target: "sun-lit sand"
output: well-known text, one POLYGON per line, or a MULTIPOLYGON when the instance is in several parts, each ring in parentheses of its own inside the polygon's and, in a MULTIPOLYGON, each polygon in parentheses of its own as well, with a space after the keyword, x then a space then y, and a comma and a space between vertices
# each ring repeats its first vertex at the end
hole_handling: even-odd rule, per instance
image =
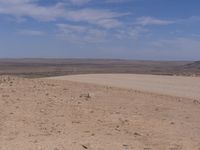
POLYGON ((200 150, 200 100, 196 91, 194 87, 198 88, 199 83, 197 78, 185 78, 160 76, 156 78, 155 76, 107 75, 88 75, 84 76, 72 76, 53 79, 31 79, 3 76, 0 77, 0 150, 96 150, 200 150), (181 95, 181 89, 183 89, 182 95, 174 96, 173 87, 175 91, 181 95), (191 87, 190 94, 183 93, 191 87), (101 85, 86 83, 81 82, 101 83, 101 85), (76 82, 68 81, 64 79, 74 79, 76 82), (191 98, 193 93, 198 98, 191 98), (167 91, 165 96, 163 91, 167 91), (77 78, 81 81, 77 82, 77 78), (144 92, 149 90, 152 92, 144 92))
POLYGON ((90 83, 98 84, 102 85, 118 87, 130 89, 134 89, 161 94, 171 95, 176 96, 191 98, 200 98, 200 77, 191 77, 175 76, 153 75, 147 75, 127 74, 91 74, 87 75, 73 75, 69 76, 53 77, 49 79, 53 79, 73 81, 74 81, 90 83))

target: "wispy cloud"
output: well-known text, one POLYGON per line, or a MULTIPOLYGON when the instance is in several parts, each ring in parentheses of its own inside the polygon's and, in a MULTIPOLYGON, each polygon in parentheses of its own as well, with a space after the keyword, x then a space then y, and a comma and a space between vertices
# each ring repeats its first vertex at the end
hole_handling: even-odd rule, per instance
POLYGON ((165 20, 149 17, 141 17, 137 19, 135 23, 136 24, 144 26, 151 25, 168 25, 176 22, 172 21, 173 20, 165 20))
POLYGON ((27 30, 20 30, 18 33, 22 35, 35 36, 41 36, 46 34, 42 31, 36 30, 25 29, 27 30))
POLYGON ((98 25, 105 28, 109 29, 121 27, 123 24, 122 22, 116 19, 103 19, 99 20, 95 23, 98 25))
POLYGON ((61 37, 65 40, 75 43, 92 43, 101 42, 105 40, 106 38, 106 32, 103 30, 97 29, 93 27, 83 26, 79 25, 61 24, 57 24, 58 29, 59 27, 59 33, 58 31, 57 36, 61 37))
POLYGON ((140 37, 148 35, 149 31, 149 30, 143 27, 130 27, 122 26, 119 28, 113 28, 111 32, 110 30, 103 28, 99 28, 92 26, 79 25, 65 24, 57 24, 59 31, 56 35, 67 41, 73 42, 74 43, 78 42, 79 43, 98 43, 115 41, 119 41, 123 39, 131 40, 133 41, 139 39, 140 37))
POLYGON ((68 0, 73 4, 78 5, 82 5, 87 3, 91 1, 92 0, 68 0))
POLYGON ((190 24, 198 22, 200 22, 200 16, 192 16, 190 17, 181 19, 177 19, 177 23, 182 24, 190 24))
MULTIPOLYGON (((86 4, 90 2, 94 2, 99 0, 64 0, 70 2, 75 5, 81 5, 86 4)), ((102 0, 99 2, 104 3, 122 3, 129 2, 132 0, 102 0)))
MULTIPOLYGON (((163 26, 179 23, 193 22, 200 21, 200 17, 196 16, 191 17, 183 19, 170 20, 152 17, 150 16, 137 17, 133 17, 133 12, 126 12, 120 11, 116 9, 101 7, 103 8, 95 7, 90 7, 85 4, 96 1, 97 0, 58 0, 53 3, 49 5, 42 5, 38 2, 41 0, 0 0, 0 14, 4 14, 15 17, 22 20, 31 18, 39 22, 52 22, 56 26, 56 30, 58 30, 58 35, 64 37, 66 40, 71 41, 96 42, 100 42, 112 39, 125 39, 129 38, 134 40, 149 33, 148 26, 153 25, 157 25, 163 26), (134 23, 129 20, 135 20, 134 23), (128 17, 126 21, 123 19, 128 17)), ((22 30, 18 33, 25 35, 36 35, 34 36, 44 35, 43 31, 27 30, 22 30)), ((127 2, 130 0, 104 0, 101 2, 108 3, 120 3, 127 2)))
POLYGON ((63 14, 65 14, 64 6, 63 5, 65 4, 59 3, 55 4, 57 5, 45 7, 46 6, 40 6, 35 3, 34 4, 34 0, 18 0, 14 1, 8 0, 9 1, 0 0, 0 13, 2 14, 6 14, 14 16, 18 18, 23 17, 29 17, 33 18, 37 20, 44 21, 49 21, 56 20, 56 18, 63 17, 63 14))
MULTIPOLYGON (((0 0, 0 14, 5 14, 14 16, 17 18, 22 18, 27 17, 32 18, 39 21, 55 21, 59 19, 60 18, 70 21, 77 22, 85 22, 96 25, 106 28, 110 28, 119 26, 123 23, 120 22, 118 18, 129 14, 127 13, 122 13, 116 12, 106 9, 94 9, 90 8, 74 9, 70 9, 63 3, 58 3, 52 6, 43 6, 37 5, 34 0, 22 0, 12 1, 10 0, 6 1, 0 0)), ((73 3, 81 3, 86 2, 85 0, 73 0, 73 3)))
POLYGON ((99 10, 97 9, 90 9, 86 8, 88 9, 83 9, 71 11, 66 14, 67 19, 68 19, 79 22, 81 21, 86 22, 91 24, 95 24, 104 27, 109 28, 119 26, 121 24, 119 20, 116 18, 121 17, 129 14, 125 13, 122 13, 114 12, 110 10, 104 9, 99 10))
MULTIPOLYGON (((68 36, 67 40, 74 41, 91 41, 89 42, 103 41, 110 31, 111 28, 115 32, 120 29, 120 30, 124 30, 125 24, 121 21, 121 17, 129 15, 129 13, 125 12, 117 12, 109 9, 101 8, 102 9, 88 8, 70 7, 68 4, 69 2, 77 5, 81 5, 85 3, 89 2, 89 0, 63 0, 54 4, 46 6, 47 5, 39 5, 37 0, 15 0, 17 1, 7 0, 9 1, 0 0, 0 14, 4 14, 18 18, 25 19, 31 18, 37 21, 42 22, 40 21, 49 22, 54 22, 59 30, 59 35, 66 37, 68 36), (62 23, 66 21, 70 23, 62 23), (58 20, 62 20, 61 22, 58 20)), ((42 35, 42 33, 37 31, 31 30, 24 30, 19 32, 20 34, 27 35, 42 35)))
POLYGON ((107 0, 104 2, 109 3, 121 3, 130 2, 132 0, 107 0))
POLYGON ((148 34, 149 30, 143 27, 138 26, 134 27, 126 27, 119 29, 118 28, 114 34, 115 37, 119 39, 129 39, 136 40, 140 38, 140 37, 148 34))

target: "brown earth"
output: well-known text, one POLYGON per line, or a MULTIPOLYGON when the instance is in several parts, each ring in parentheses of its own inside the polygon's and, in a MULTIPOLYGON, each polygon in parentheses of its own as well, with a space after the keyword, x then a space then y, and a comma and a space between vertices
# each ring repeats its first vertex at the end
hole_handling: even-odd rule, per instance
POLYGON ((101 86, 92 84, 73 82, 61 80, 35 79, 28 79, 15 77, 1 76, 0 79, 0 150, 94 150, 200 150, 200 99, 194 99, 183 97, 170 96, 131 89, 116 88, 108 86, 101 86))
POLYGON ((124 73, 145 74, 166 75, 173 75, 196 76, 200 76, 200 63, 191 61, 143 61, 131 60, 109 59, 0 59, 0 75, 14 75, 32 78, 44 77, 53 76, 81 74, 102 73, 124 73))

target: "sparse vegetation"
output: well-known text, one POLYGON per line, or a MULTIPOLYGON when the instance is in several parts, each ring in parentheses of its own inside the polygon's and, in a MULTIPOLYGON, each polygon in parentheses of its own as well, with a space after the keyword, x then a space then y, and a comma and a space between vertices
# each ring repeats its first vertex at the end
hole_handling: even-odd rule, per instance
POLYGON ((54 76, 68 75, 79 74, 102 73, 130 73, 145 74, 168 75, 175 75, 196 76, 200 75, 199 62, 179 61, 142 61, 122 60, 110 59, 112 60, 100 59, 0 59, 0 75, 14 75, 31 78, 47 77, 54 76))

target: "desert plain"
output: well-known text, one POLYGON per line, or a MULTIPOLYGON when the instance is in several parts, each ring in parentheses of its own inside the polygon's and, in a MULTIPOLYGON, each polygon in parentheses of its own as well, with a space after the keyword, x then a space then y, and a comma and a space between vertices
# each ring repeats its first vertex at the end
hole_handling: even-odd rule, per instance
POLYGON ((0 75, 0 150, 99 150, 200 150, 200 77, 182 76, 150 75, 137 74, 95 74, 34 78, 27 78, 16 75, 0 75))

